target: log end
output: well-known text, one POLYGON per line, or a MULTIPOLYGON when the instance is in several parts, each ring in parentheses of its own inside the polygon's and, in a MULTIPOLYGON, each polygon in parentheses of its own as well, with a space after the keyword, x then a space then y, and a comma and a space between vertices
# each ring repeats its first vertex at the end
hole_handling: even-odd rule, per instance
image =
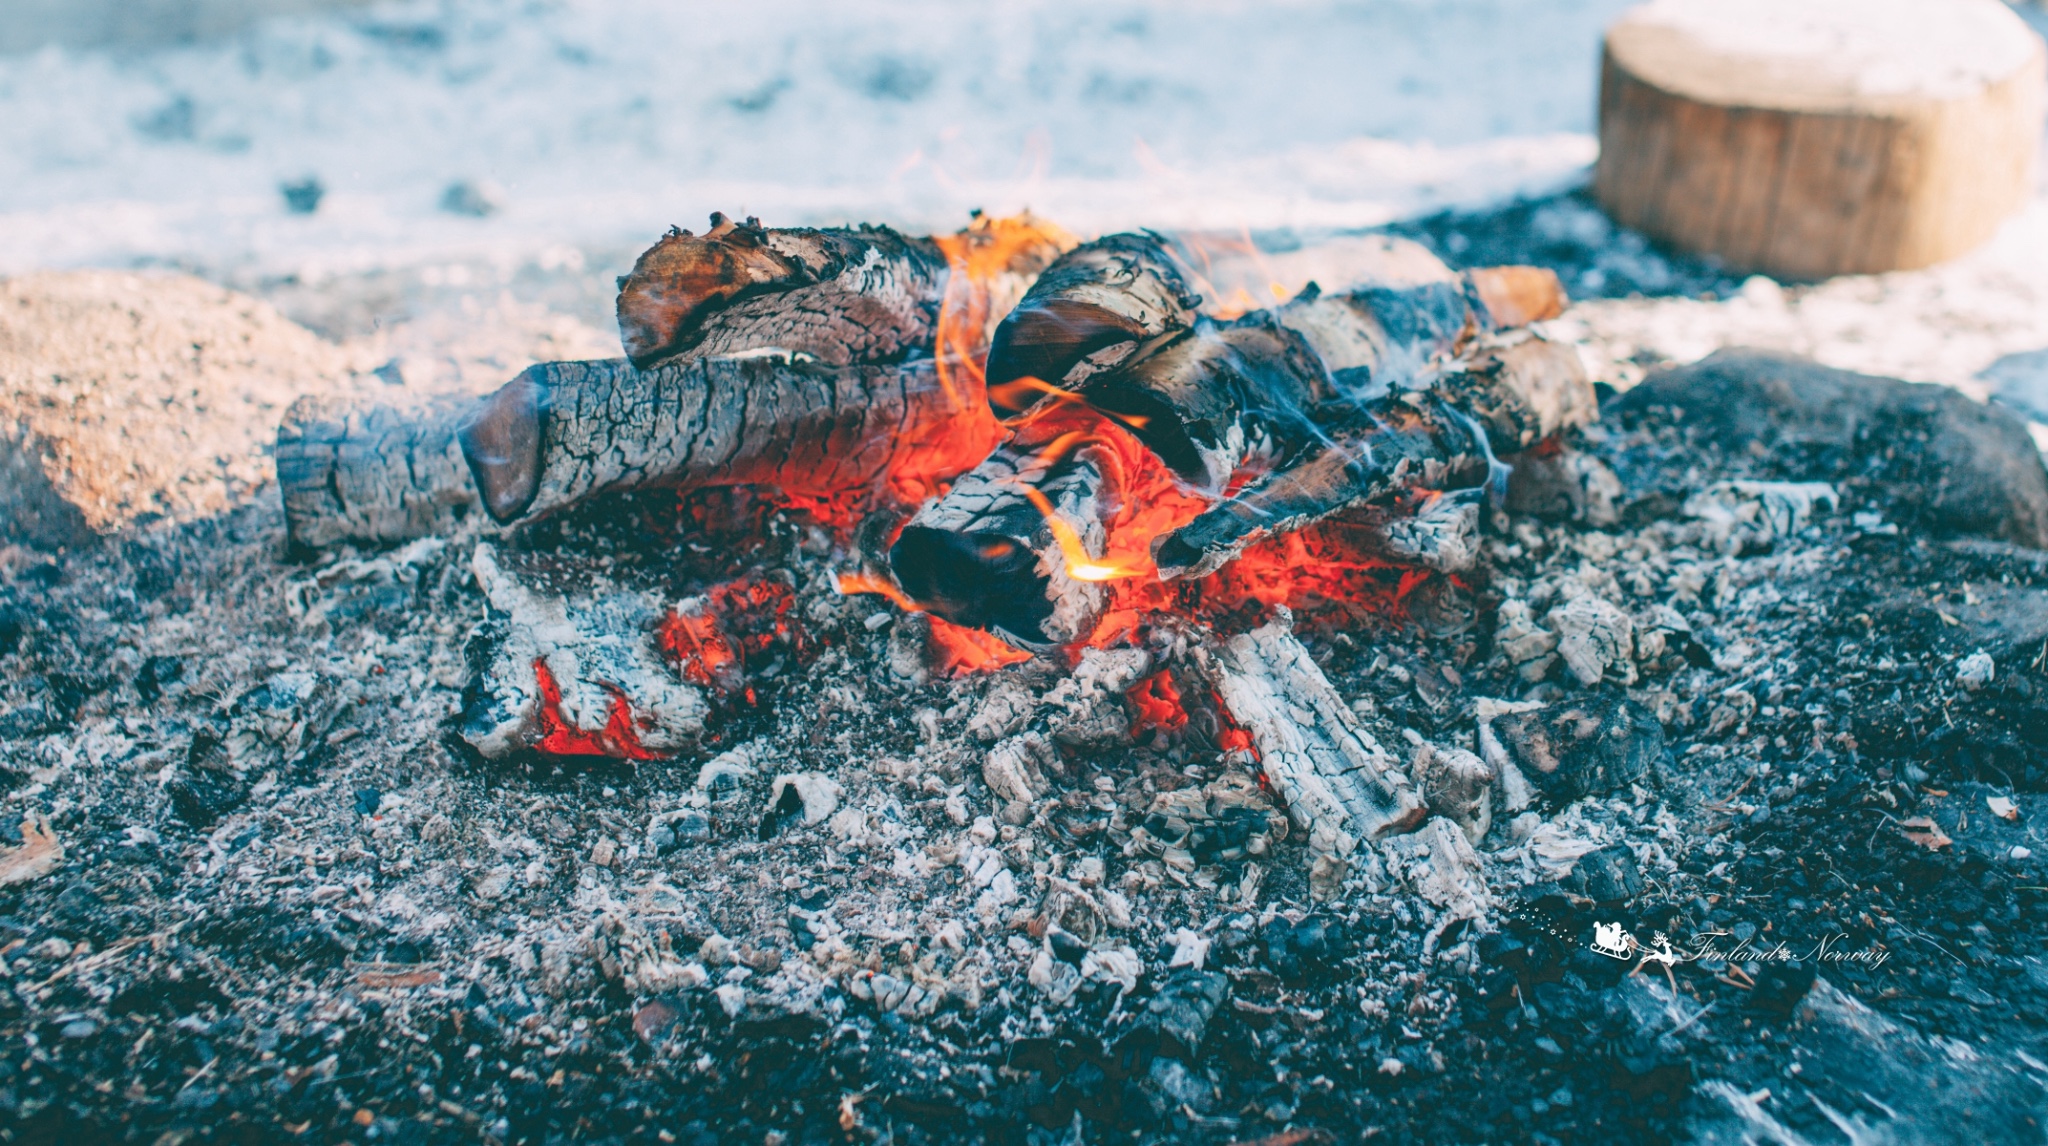
POLYGON ((890 566, 903 590, 921 606, 953 624, 999 632, 1013 642, 1036 648, 1048 645, 1044 627, 1054 614, 1048 579, 1040 568, 1040 556, 1028 540, 992 531, 960 532, 913 525, 905 528, 890 551, 890 566))
POLYGON ((525 372, 483 400, 461 423, 456 434, 487 512, 501 524, 517 519, 531 504, 538 491, 542 468, 541 434, 546 398, 545 386, 535 377, 538 366, 525 372))
POLYGON ((1044 387, 1017 384, 1029 379, 1057 385, 1083 360, 1121 345, 1134 345, 1147 335, 1141 323, 1091 303, 1061 298, 1028 299, 997 326, 986 365, 990 405, 1001 419, 1019 415, 1036 403, 1046 393, 1044 387))

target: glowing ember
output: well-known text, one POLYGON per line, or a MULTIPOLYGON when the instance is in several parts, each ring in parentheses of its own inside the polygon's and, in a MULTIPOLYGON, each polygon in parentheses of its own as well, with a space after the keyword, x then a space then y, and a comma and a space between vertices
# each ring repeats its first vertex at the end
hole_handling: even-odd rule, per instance
POLYGON ((603 756, 634 760, 655 760, 663 758, 662 754, 648 749, 641 743, 629 702, 618 690, 607 688, 611 698, 606 727, 601 731, 584 730, 568 722, 561 712, 562 690, 544 659, 536 657, 533 664, 540 699, 537 716, 543 735, 534 746, 538 752, 560 756, 603 756))
POLYGON ((1134 713, 1132 729, 1134 735, 1150 730, 1173 732, 1185 727, 1189 722, 1189 714, 1170 672, 1162 670, 1145 679, 1124 694, 1134 713))
POLYGON ((933 669, 943 675, 954 676, 996 669, 1029 660, 1030 654, 1011 646, 988 632, 952 624, 936 616, 929 616, 933 669))
POLYGON ((750 659, 757 662, 778 645, 786 645, 801 657, 805 641, 788 616, 796 598, 791 587, 777 580, 741 579, 718 586, 672 611, 656 631, 656 646, 675 661, 682 676, 694 684, 754 700, 745 675, 750 659))

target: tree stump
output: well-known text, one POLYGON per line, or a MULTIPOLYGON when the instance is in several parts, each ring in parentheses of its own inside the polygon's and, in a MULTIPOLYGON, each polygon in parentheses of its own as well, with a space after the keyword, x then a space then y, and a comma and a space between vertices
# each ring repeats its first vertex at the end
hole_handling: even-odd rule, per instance
POLYGON ((2042 42, 2006 6, 1992 0, 1656 0, 1629 11, 1609 29, 1603 59, 1596 195, 1617 221, 1680 249, 1718 256, 1732 267, 1796 279, 1915 268, 1956 256, 1985 241, 2028 199, 2043 113, 2044 55, 2042 42))

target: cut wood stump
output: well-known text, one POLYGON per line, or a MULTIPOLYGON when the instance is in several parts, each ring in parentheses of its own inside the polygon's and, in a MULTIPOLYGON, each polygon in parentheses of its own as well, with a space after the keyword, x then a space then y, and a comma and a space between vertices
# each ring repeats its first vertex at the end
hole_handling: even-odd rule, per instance
POLYGON ((1920 267, 1962 254, 1987 240, 2028 199, 2042 123, 2045 54, 2040 40, 2004 5, 1992 0, 1656 0, 1627 12, 1608 32, 1603 61, 1596 194, 1617 221, 1684 250, 1717 256, 1732 267, 1796 280, 1920 267))

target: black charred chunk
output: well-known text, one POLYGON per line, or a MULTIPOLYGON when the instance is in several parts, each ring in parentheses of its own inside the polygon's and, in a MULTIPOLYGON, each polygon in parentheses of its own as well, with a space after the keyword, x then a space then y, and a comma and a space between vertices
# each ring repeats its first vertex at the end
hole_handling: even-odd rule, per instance
POLYGON ((1502 717, 1493 722, 1490 731, 1519 770, 1545 796, 1561 805, 1591 795, 1602 795, 1638 782, 1655 784, 1658 762, 1666 748, 1662 727, 1649 710, 1620 694, 1597 694, 1578 700, 1502 717))

